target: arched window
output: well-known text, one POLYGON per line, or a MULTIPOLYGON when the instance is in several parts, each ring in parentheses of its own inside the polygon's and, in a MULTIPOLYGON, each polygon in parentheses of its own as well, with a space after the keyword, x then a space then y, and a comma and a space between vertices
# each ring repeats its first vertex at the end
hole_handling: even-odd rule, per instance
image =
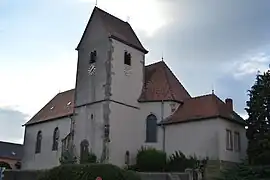
POLYGON ((36 154, 41 152, 41 148, 42 138, 42 132, 40 131, 38 131, 37 136, 36 143, 35 152, 36 154))
POLYGON ((157 119, 155 115, 152 114, 148 116, 146 120, 146 142, 157 142, 157 119))
POLYGON ((57 151, 58 150, 59 138, 59 129, 60 128, 56 127, 53 133, 53 142, 52 149, 53 151, 57 151))
POLYGON ((128 165, 129 165, 130 158, 130 154, 129 151, 126 151, 125 156, 125 164, 128 165))
POLYGON ((80 146, 81 150, 80 148, 80 163, 82 164, 86 162, 89 154, 89 142, 85 139, 81 142, 80 146))

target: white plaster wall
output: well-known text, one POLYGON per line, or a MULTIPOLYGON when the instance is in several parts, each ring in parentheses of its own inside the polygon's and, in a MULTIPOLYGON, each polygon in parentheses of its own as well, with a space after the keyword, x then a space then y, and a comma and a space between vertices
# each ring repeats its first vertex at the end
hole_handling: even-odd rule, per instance
POLYGON ((113 39, 112 42, 113 48, 114 50, 112 56, 112 94, 111 99, 124 103, 129 105, 138 106, 138 104, 137 100, 140 96, 143 85, 143 76, 144 58, 145 54, 141 52, 118 41, 113 39), (131 55, 131 66, 126 66, 124 63, 124 55, 125 51, 128 51, 131 55), (125 67, 130 68, 130 73, 129 75, 125 75, 125 67))
POLYGON ((106 62, 108 62, 110 57, 109 54, 111 43, 101 21, 98 16, 93 16, 90 23, 87 28, 80 47, 78 54, 77 76, 76 79, 76 93, 75 102, 76 106, 84 105, 88 103, 93 103, 88 105, 75 108, 75 126, 74 124, 75 132, 74 139, 76 151, 76 154, 79 158, 80 154, 80 144, 82 140, 86 139, 89 141, 90 145, 89 149, 95 153, 99 159, 101 155, 102 145, 102 139, 104 123, 103 118, 103 106, 104 102, 94 103, 95 102, 99 101, 103 101, 105 97, 105 86, 108 73, 106 69, 106 62), (90 54, 93 50, 97 50, 97 57, 95 65, 96 65, 95 75, 89 75, 88 70, 89 66, 90 54), (91 119, 91 114, 93 114, 93 119, 91 119))
POLYGON ((217 159, 226 161, 237 162, 244 158, 246 154, 247 142, 245 134, 245 130, 243 126, 237 124, 220 118, 205 120, 189 122, 190 123, 182 123, 170 125, 166 126, 166 151, 169 155, 175 151, 180 150, 186 155, 191 155, 196 154, 196 156, 207 157, 211 159, 217 159), (239 152, 226 150, 226 129, 230 129, 233 135, 235 130, 240 133, 241 141, 241 151, 239 152))
MULTIPOLYGON (((125 152, 128 151, 130 152, 130 162, 135 164, 135 158, 138 150, 143 146, 149 147, 153 147, 157 149, 162 149, 162 141, 163 133, 162 129, 158 125, 158 141, 155 143, 146 143, 146 119, 148 115, 153 114, 157 117, 159 123, 161 119, 162 102, 156 102, 140 103, 139 105, 140 109, 137 109, 120 104, 115 103, 111 101, 110 106, 111 115, 110 113, 110 138, 111 140, 109 148, 110 150, 110 162, 119 166, 123 166, 125 161, 125 152)), ((171 115, 170 102, 164 102, 164 117, 171 115)))
POLYGON ((126 150, 130 152, 131 161, 133 161, 138 149, 141 145, 139 140, 140 134, 139 118, 140 110, 112 102, 110 104, 110 139, 111 141, 109 146, 110 162, 119 166, 123 166, 125 162, 125 156, 126 150))
POLYGON ((101 157, 102 145, 102 140, 104 123, 103 118, 103 103, 96 103, 96 104, 85 106, 80 107, 75 109, 76 118, 75 119, 75 134, 74 139, 76 155, 78 158, 80 155, 80 144, 82 140, 87 139, 89 143, 89 150, 95 153, 99 159, 101 157), (91 119, 91 114, 93 114, 93 119, 91 119))
POLYGON ((76 96, 75 94, 76 102, 76 106, 82 105, 96 101, 103 100, 104 98, 104 85, 106 81, 106 74, 105 63, 108 59, 108 52, 110 48, 110 44, 108 36, 98 16, 93 16, 91 22, 87 28, 81 44, 80 48, 78 52, 77 75, 76 80, 76 96), (96 72, 94 76, 89 75, 88 71, 90 58, 90 53, 95 50, 97 51, 97 57, 95 65, 96 65, 96 72))
POLYGON ((23 150, 22 169, 44 169, 53 167, 59 165, 59 159, 61 155, 61 140, 67 136, 70 131, 70 125, 71 121, 70 118, 66 117, 67 118, 63 118, 56 120, 47 122, 28 126, 26 126, 25 130, 25 134, 23 150), (58 149, 57 151, 52 151, 53 137, 53 133, 56 127, 58 127, 60 135, 58 149), (35 154, 35 148, 37 135, 38 131, 42 131, 42 136, 41 153, 37 154, 35 154))
POLYGON ((210 119, 212 120, 193 121, 193 122, 174 124, 166 126, 166 151, 169 155, 179 150, 183 152, 187 156, 196 154, 195 155, 202 158, 207 157, 211 159, 219 159, 219 137, 220 123, 218 119, 210 119))
POLYGON ((164 133, 162 128, 160 127, 162 126, 158 126, 158 141, 155 143, 148 143, 144 140, 146 140, 146 119, 148 115, 153 114, 157 117, 158 123, 162 120, 162 110, 163 112, 163 119, 164 119, 173 113, 171 113, 171 108, 170 104, 173 103, 177 104, 176 105, 176 109, 179 104, 174 102, 166 101, 167 102, 163 102, 163 104, 160 102, 153 102, 141 103, 140 105, 139 124, 139 129, 138 127, 139 133, 139 139, 142 146, 151 147, 162 150, 163 146, 163 135, 164 133))
POLYGON ((238 162, 246 157, 247 140, 246 135, 246 131, 243 125, 240 125, 223 119, 219 119, 219 138, 220 136, 219 142, 220 146, 219 153, 220 159, 226 161, 238 162), (232 132, 232 136, 234 136, 234 132, 236 131, 240 133, 241 150, 242 151, 238 152, 233 149, 232 151, 228 150, 226 150, 226 129, 231 130, 232 132))

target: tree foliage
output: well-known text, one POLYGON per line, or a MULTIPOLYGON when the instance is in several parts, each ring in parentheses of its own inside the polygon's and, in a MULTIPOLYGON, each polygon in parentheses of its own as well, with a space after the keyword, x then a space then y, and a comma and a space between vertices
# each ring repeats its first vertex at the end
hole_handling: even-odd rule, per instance
POLYGON ((263 166, 255 165, 257 166, 252 166, 247 162, 241 162, 243 163, 236 164, 236 165, 226 169, 222 170, 221 175, 215 180, 265 180, 270 178, 270 166, 263 166))
POLYGON ((116 166, 109 164, 65 164, 67 165, 62 165, 51 169, 44 172, 38 179, 39 180, 96 180, 97 177, 101 177, 104 180, 140 180, 140 177, 133 172, 124 170, 116 166))
POLYGON ((63 151, 59 160, 61 162, 59 163, 63 165, 66 164, 75 164, 77 161, 77 159, 74 153, 74 150, 72 148, 68 148, 70 149, 67 149, 63 151))
POLYGON ((162 151, 154 149, 155 148, 145 148, 143 147, 139 150, 138 151, 136 159, 136 166, 138 170, 138 171, 153 172, 160 172, 164 171, 166 164, 166 153, 162 151))
POLYGON ((3 167, 7 169, 12 169, 10 165, 9 164, 9 163, 2 161, 0 161, 0 167, 3 167))
POLYGON ((247 152, 250 164, 255 165, 263 165, 270 164, 270 71, 265 72, 265 73, 257 75, 256 80, 254 84, 249 91, 249 98, 250 98, 247 102, 247 106, 246 110, 248 114, 247 124, 247 128, 246 134, 248 141, 248 147, 247 152))

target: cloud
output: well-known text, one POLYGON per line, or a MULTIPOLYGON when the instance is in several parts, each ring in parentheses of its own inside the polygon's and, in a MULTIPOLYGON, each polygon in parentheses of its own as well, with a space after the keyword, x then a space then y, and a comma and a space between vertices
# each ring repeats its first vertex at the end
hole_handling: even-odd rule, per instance
MULTIPOLYGON (((247 97, 246 92, 252 84, 258 69, 264 70, 268 66, 270 39, 270 25, 269 21, 270 13, 270 2, 266 0, 255 1, 251 0, 228 0, 224 1, 208 0, 203 1, 193 0, 150 0, 146 1, 140 0, 98 0, 99 7, 124 20, 128 19, 145 47, 150 51, 146 58, 147 64, 160 60, 163 53, 164 60, 191 94, 194 96, 209 93, 214 88, 216 94, 223 99, 230 97, 234 98, 235 110, 245 115, 244 108, 247 97)), ((54 96, 60 90, 66 90, 75 86, 77 54, 74 49, 79 41, 95 4, 95 0, 77 0, 11 1, 0 1, 0 70, 1 84, 5 87, 0 89, 0 94, 6 94, 0 97, 1 106, 12 106, 12 109, 0 107, 2 111, 9 112, 10 117, 14 117, 14 113, 23 112, 32 116, 54 96)), ((6 113, 5 119, 10 119, 6 113)), ((10 135, 1 136, 2 137, 9 137, 10 135)))
MULTIPOLYGON (((239 65, 243 66, 247 59, 251 59, 254 54, 264 53, 267 57, 269 53, 267 48, 270 43, 270 33, 269 35, 270 26, 268 18, 270 15, 270 1, 260 1, 244 0, 234 1, 230 0, 224 1, 207 0, 198 2, 193 0, 170 0, 172 1, 158 0, 168 5, 166 11, 169 17, 173 22, 168 25, 163 27, 157 32, 153 38, 149 38, 142 36, 145 40, 144 43, 150 51, 147 61, 150 62, 161 59, 161 54, 164 53, 164 59, 193 95, 197 95, 211 92, 212 87, 219 87, 235 89, 233 86, 222 86, 223 82, 219 79, 226 77, 230 79, 235 73, 244 71, 239 65), (235 63, 236 61, 238 65, 232 68, 231 64, 235 63), (228 73, 229 67, 231 71, 228 73)), ((248 82, 252 81, 254 79, 249 79, 248 82)), ((244 78, 251 78, 247 76, 244 78)), ((238 87, 242 89, 245 87, 238 87)))
MULTIPOLYGON (((166 3, 160 1, 154 0, 135 0, 137 1, 131 0, 113 0, 115 1, 107 0, 98 1, 98 6, 112 14, 120 18, 125 21, 129 22, 135 30, 140 31, 149 37, 153 37, 158 31, 158 30, 167 25, 171 22, 169 17, 165 12, 166 7, 166 3)), ((93 6, 96 1, 94 0, 74 0, 79 2, 91 4, 93 6)))
POLYGON ((234 69, 235 70, 234 75, 235 78, 243 78, 243 76, 245 76, 258 73, 259 71, 264 72, 269 69, 270 61, 270 55, 266 55, 265 53, 260 53, 260 54, 253 56, 246 60, 238 62, 237 60, 233 65, 232 69, 234 69))
POLYGON ((0 132, 1 141, 7 141, 12 142, 23 143, 24 128, 22 126, 27 120, 25 119, 29 116, 19 111, 13 109, 9 107, 4 107, 6 108, 0 107, 0 117, 1 121, 0 132))

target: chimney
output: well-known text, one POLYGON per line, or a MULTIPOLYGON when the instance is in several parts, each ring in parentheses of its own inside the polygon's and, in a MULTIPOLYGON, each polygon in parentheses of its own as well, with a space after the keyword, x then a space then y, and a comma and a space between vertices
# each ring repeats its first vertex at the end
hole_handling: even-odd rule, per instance
POLYGON ((230 111, 233 111, 233 100, 231 98, 227 98, 226 100, 225 98, 225 103, 227 107, 230 111))

